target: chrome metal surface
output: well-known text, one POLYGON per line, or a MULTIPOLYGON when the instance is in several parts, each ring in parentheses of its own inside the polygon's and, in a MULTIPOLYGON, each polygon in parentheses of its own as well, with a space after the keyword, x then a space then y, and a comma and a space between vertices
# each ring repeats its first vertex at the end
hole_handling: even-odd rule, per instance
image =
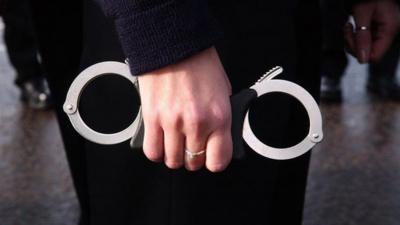
POLYGON ((98 63, 89 67, 79 74, 73 82, 68 92, 66 100, 64 104, 64 110, 67 114, 73 126, 78 133, 87 139, 95 143, 108 145, 112 144, 116 144, 127 140, 139 132, 138 130, 141 128, 142 119, 141 114, 141 110, 140 108, 138 114, 132 124, 125 129, 119 132, 111 134, 106 134, 98 132, 90 128, 82 119, 79 113, 79 108, 78 110, 80 96, 87 85, 96 78, 106 75, 119 75, 125 78, 134 84, 137 90, 138 88, 137 77, 131 75, 128 65, 123 63, 109 61, 111 62, 104 62, 98 63))
MULTIPOLYGON (((323 137, 322 128, 322 118, 317 104, 310 94, 306 90, 294 83, 285 80, 273 79, 284 71, 281 67, 274 67, 260 78, 251 88, 257 92, 257 97, 272 92, 279 92, 288 94, 299 100, 304 106, 309 116, 310 122, 309 134, 305 139, 298 144, 289 148, 281 149, 270 147, 261 142, 255 135, 251 129, 248 117, 248 110, 245 116, 242 137, 252 149, 261 155, 268 158, 281 160, 294 158, 299 156, 310 150, 317 143, 321 141, 323 137)), ((74 81, 69 90, 66 101, 64 105, 64 110, 68 115, 71 122, 75 129, 84 137, 91 141, 101 144, 116 144, 132 138, 130 144, 132 148, 142 147, 143 141, 144 126, 140 109, 133 123, 127 128, 120 132, 112 134, 104 134, 93 130, 84 123, 79 113, 78 105, 81 94, 87 84, 98 77, 109 74, 116 74, 124 77, 134 84, 138 90, 138 84, 137 77, 131 75, 127 63, 111 62, 103 62, 94 65, 83 71, 74 81)), ((192 159, 196 155, 186 152, 192 159)))
POLYGON ((294 146, 287 148, 275 148, 267 145, 258 139, 251 129, 249 121, 249 110, 246 112, 243 129, 243 138, 252 149, 259 154, 265 157, 278 160, 285 160, 295 158, 307 152, 323 139, 322 124, 322 117, 318 105, 310 94, 300 86, 294 83, 284 80, 272 79, 284 71, 281 67, 275 67, 260 78, 251 88, 257 92, 257 98, 267 93, 278 92, 287 94, 296 98, 305 108, 309 117, 310 124, 309 133, 301 142, 294 146))

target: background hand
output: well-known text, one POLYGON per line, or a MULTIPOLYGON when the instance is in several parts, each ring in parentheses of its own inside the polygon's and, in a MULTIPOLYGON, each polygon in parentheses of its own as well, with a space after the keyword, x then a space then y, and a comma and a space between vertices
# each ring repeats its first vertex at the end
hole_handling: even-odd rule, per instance
POLYGON ((353 8, 353 15, 356 25, 355 29, 352 24, 348 23, 345 25, 344 32, 348 51, 357 58, 360 63, 366 63, 370 61, 374 62, 379 61, 390 46, 400 26, 400 15, 399 8, 395 1, 391 0, 379 0, 375 1, 369 1, 355 5, 353 8), (363 26, 369 28, 366 30, 359 30, 359 28, 363 26))
POLYGON ((227 167, 232 157, 231 116, 231 108, 230 103, 231 87, 215 48, 210 48, 177 64, 173 65, 139 76, 139 84, 141 96, 141 101, 145 130, 143 149, 146 157, 153 161, 164 161, 169 168, 176 169, 183 165, 189 170, 197 170, 205 165, 212 172, 222 171, 227 167), (191 159, 185 155, 185 149, 195 152, 205 151, 205 153, 191 159))

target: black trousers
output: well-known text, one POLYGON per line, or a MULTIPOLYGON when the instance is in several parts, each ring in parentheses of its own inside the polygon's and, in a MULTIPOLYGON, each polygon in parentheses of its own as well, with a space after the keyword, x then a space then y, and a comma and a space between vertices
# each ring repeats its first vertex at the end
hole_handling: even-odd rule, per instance
POLYGON ((54 104, 54 108, 58 121, 63 141, 68 162, 79 202, 81 207, 81 219, 80 224, 88 224, 89 207, 88 198, 86 168, 86 155, 84 147, 84 139, 78 135, 71 126, 67 117, 62 108, 69 87, 73 80, 80 71, 80 66, 82 51, 82 23, 83 3, 79 0, 72 0, 67 2, 47 0, 30 2, 34 26, 37 36, 39 49, 42 59, 42 63, 52 96, 52 100, 54 104))
POLYGON ((7 9, 2 15, 5 26, 4 34, 4 38, 10 61, 15 69, 16 69, 17 75, 15 82, 18 86, 19 85, 28 80, 35 79, 43 77, 41 66, 38 59, 38 49, 34 32, 29 4, 29 0, 14 0, 7 2, 7 9))
MULTIPOLYGON (((130 149, 128 142, 110 146, 103 146, 85 141, 72 130, 61 110, 61 104, 64 100, 67 88, 78 71, 80 61, 82 69, 94 63, 107 60, 124 60, 111 20, 107 20, 95 3, 86 0, 84 9, 83 35, 79 34, 79 17, 72 8, 58 7, 50 15, 59 20, 59 24, 51 29, 47 26, 48 20, 37 23, 42 32, 42 49, 47 52, 50 83, 51 91, 57 91, 60 124, 74 181, 82 206, 83 224, 138 224, 142 225, 153 224, 193 225, 214 224, 301 224, 304 197, 310 153, 290 161, 276 161, 263 158, 247 147, 245 159, 233 161, 225 172, 215 174, 202 170, 194 173, 183 170, 170 170, 163 165, 153 163, 146 159, 140 149, 130 149), (45 32, 60 32, 57 38, 50 36, 45 32), (56 60, 52 56, 64 56, 56 60), (54 73, 62 68, 62 73, 54 73), (80 46, 79 38, 83 40, 80 46)), ((233 3, 229 1, 210 2, 210 6, 225 32, 225 39, 215 44, 231 81, 234 92, 250 87, 269 67, 282 64, 286 72, 281 78, 299 83, 315 96, 319 94, 319 60, 320 44, 318 6, 317 1, 297 1, 287 0, 267 4, 263 1, 254 1, 247 3, 233 3)), ((95 81, 87 87, 81 99, 80 110, 85 121, 95 129, 104 132, 114 132, 125 127, 133 118, 139 102, 132 88, 123 80, 111 77, 95 81)), ((292 99, 283 95, 271 95, 257 101, 252 106, 250 118, 253 128, 263 141, 274 146, 285 146, 293 144, 302 139, 308 128, 308 121, 304 119, 304 110, 292 99)), ((42 12, 46 7, 35 8, 42 12)))
MULTIPOLYGON (((323 49, 322 72, 323 75, 334 79, 339 79, 343 76, 348 63, 347 57, 344 48, 345 44, 344 40, 343 27, 348 19, 348 14, 345 6, 346 2, 343 0, 321 0, 321 8, 323 23, 323 49)), ((373 81, 377 79, 386 79, 390 80, 395 78, 398 63, 400 55, 400 36, 398 35, 395 40, 390 49, 388 50, 380 61, 369 65, 369 80, 373 81)))

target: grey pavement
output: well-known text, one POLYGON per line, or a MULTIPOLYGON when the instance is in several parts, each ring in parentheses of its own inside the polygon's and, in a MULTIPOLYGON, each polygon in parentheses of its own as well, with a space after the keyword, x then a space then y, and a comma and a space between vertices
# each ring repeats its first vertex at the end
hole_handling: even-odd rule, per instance
MULTIPOLYGON (((344 80, 344 104, 322 104, 325 138, 324 142, 314 150, 311 164, 304 215, 304 225, 400 225, 400 104, 373 98, 365 92, 366 67, 352 61, 344 80)), ((26 108, 19 100, 19 91, 13 84, 14 72, 8 63, 3 44, 0 40, 0 215, 0 225, 73 225, 78 223, 79 211, 54 113, 50 111, 37 111, 26 108)), ((2 28, 0 24, 0 35, 2 35, 2 28)))
MULTIPOLYGON (((78 205, 74 191, 64 151, 54 113, 50 111, 38 111, 27 108, 19 101, 19 90, 13 85, 14 71, 9 65, 2 39, 0 37, 0 225, 72 225, 77 224, 79 214, 78 205)), ((0 36, 2 37, 2 26, 0 22, 0 36)))
POLYGON ((314 150, 311 165, 307 191, 303 225, 400 225, 400 104, 395 102, 387 101, 368 95, 365 89, 365 82, 367 77, 366 66, 361 66, 352 60, 347 72, 343 81, 344 89, 344 102, 340 104, 321 104, 324 121, 325 141, 314 150))

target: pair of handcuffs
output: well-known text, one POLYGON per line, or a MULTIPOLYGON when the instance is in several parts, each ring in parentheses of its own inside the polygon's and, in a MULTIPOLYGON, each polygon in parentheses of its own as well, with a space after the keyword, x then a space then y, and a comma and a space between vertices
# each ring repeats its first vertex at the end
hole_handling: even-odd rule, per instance
MULTIPOLYGON (((284 80, 274 78, 283 72, 282 67, 275 67, 262 76, 255 84, 248 89, 243 90, 237 94, 231 96, 232 116, 232 128, 233 154, 234 158, 242 158, 245 153, 243 139, 250 148, 259 154, 270 159, 281 160, 293 159, 302 155, 310 150, 323 139, 322 124, 322 118, 318 105, 311 95, 304 89, 295 83, 284 80), (277 148, 266 145, 258 139, 252 130, 249 121, 249 109, 252 101, 261 95, 276 92, 287 94, 297 99, 304 107, 309 117, 309 130, 307 136, 300 142, 292 147, 284 148, 277 148)), ((132 83, 139 94, 139 85, 137 77, 131 74, 127 63, 108 61, 95 64, 82 71, 76 78, 70 86, 63 109, 68 116, 73 126, 78 133, 85 138, 95 143, 106 145, 117 144, 131 139, 130 144, 131 148, 139 148, 143 145, 144 127, 141 109, 140 107, 134 121, 125 129, 119 132, 110 134, 106 134, 98 132, 90 128, 83 120, 80 115, 78 107, 80 98, 83 91, 88 84, 100 76, 111 75, 119 75, 127 79, 132 83)))

